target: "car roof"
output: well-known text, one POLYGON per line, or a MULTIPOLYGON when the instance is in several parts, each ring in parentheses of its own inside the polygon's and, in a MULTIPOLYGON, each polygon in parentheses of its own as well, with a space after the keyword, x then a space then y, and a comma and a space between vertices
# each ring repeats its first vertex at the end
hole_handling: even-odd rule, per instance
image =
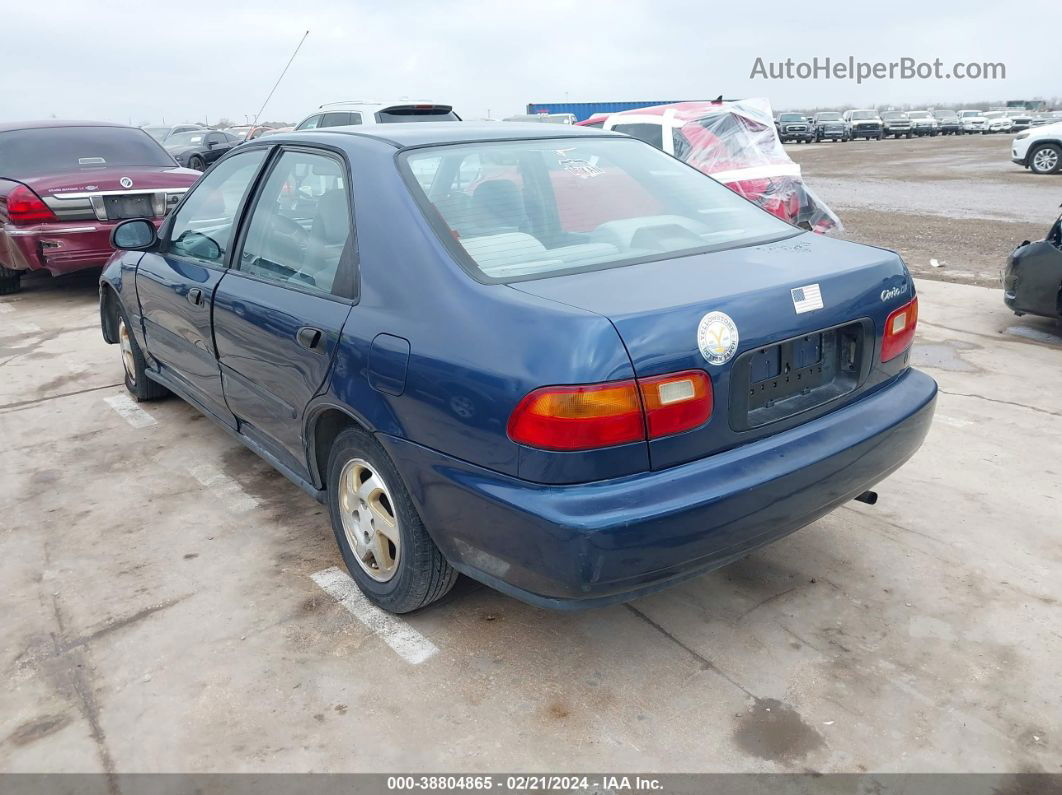
MULTIPOLYGON (((332 136, 355 136, 374 139, 391 145, 397 148, 464 143, 483 141, 531 140, 584 137, 627 137, 620 134, 572 125, 555 125, 527 122, 415 122, 395 123, 367 126, 345 126, 278 134, 291 140, 304 140, 323 141, 332 136)), ((271 143, 278 143, 277 136, 270 136, 271 143)))
POLYGON ((59 120, 52 119, 44 120, 0 123, 0 132, 5 132, 18 130, 73 127, 115 127, 129 129, 138 129, 125 124, 95 121, 59 120))

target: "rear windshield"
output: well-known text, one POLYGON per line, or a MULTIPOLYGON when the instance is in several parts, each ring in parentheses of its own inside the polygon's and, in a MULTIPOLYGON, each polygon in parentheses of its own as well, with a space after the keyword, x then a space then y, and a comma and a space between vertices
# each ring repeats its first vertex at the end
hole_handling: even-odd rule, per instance
POLYGON ((113 127, 59 127, 16 130, 0 133, 0 176, 27 177, 113 166, 153 166, 172 167, 176 165, 168 153, 147 133, 140 129, 113 127))
POLYGON ((176 148, 190 146, 198 146, 203 144, 207 131, 190 132, 179 133, 169 136, 165 142, 165 146, 176 148))
POLYGON ((468 144, 414 149, 400 158, 408 181, 441 236, 476 277, 489 281, 507 281, 576 272, 649 259, 661 259, 787 237, 798 231, 739 196, 711 178, 640 141, 616 138, 564 138, 468 144))
POLYGON ((447 106, 427 107, 420 107, 411 106, 407 107, 391 107, 376 113, 378 123, 432 122, 445 121, 460 121, 459 117, 447 106))

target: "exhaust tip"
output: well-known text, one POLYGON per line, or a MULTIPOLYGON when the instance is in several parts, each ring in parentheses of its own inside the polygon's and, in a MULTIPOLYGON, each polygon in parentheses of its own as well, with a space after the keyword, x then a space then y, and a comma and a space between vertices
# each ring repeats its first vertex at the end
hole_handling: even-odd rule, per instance
POLYGON ((875 505, 879 497, 876 491, 868 490, 854 498, 855 500, 870 505, 875 505))

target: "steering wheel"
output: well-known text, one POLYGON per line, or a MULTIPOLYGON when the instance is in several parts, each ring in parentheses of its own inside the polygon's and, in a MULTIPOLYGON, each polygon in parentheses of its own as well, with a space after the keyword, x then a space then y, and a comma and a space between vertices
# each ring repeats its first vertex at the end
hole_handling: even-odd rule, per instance
POLYGON ((290 218, 280 215, 274 215, 271 225, 269 237, 269 259, 293 270, 298 270, 303 261, 309 241, 309 233, 301 224, 290 218))

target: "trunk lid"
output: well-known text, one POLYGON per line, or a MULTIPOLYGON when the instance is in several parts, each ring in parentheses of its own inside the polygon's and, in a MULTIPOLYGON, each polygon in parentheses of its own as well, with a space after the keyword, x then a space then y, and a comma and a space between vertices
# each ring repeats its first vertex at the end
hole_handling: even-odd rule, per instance
POLYGON ((699 429, 649 442, 653 469, 680 464, 792 427, 847 403, 881 379, 870 377, 877 364, 880 339, 888 313, 913 298, 915 288, 899 256, 892 252, 808 233, 775 243, 517 283, 515 289, 601 314, 613 323, 625 345, 637 376, 645 377, 695 368, 707 371, 713 382, 714 408, 711 420, 699 429), (698 330, 703 317, 712 312, 726 313, 736 327, 738 339, 721 364, 708 363, 699 346, 698 330), (849 373, 830 372, 830 360, 844 350, 849 373), (821 298, 822 308, 815 308, 815 285, 821 298))
POLYGON ((59 194, 137 191, 143 189, 186 189, 201 175, 193 170, 176 167, 119 166, 87 169, 42 176, 28 176, 17 179, 43 198, 59 194), (122 185, 122 179, 129 179, 132 184, 122 185))

